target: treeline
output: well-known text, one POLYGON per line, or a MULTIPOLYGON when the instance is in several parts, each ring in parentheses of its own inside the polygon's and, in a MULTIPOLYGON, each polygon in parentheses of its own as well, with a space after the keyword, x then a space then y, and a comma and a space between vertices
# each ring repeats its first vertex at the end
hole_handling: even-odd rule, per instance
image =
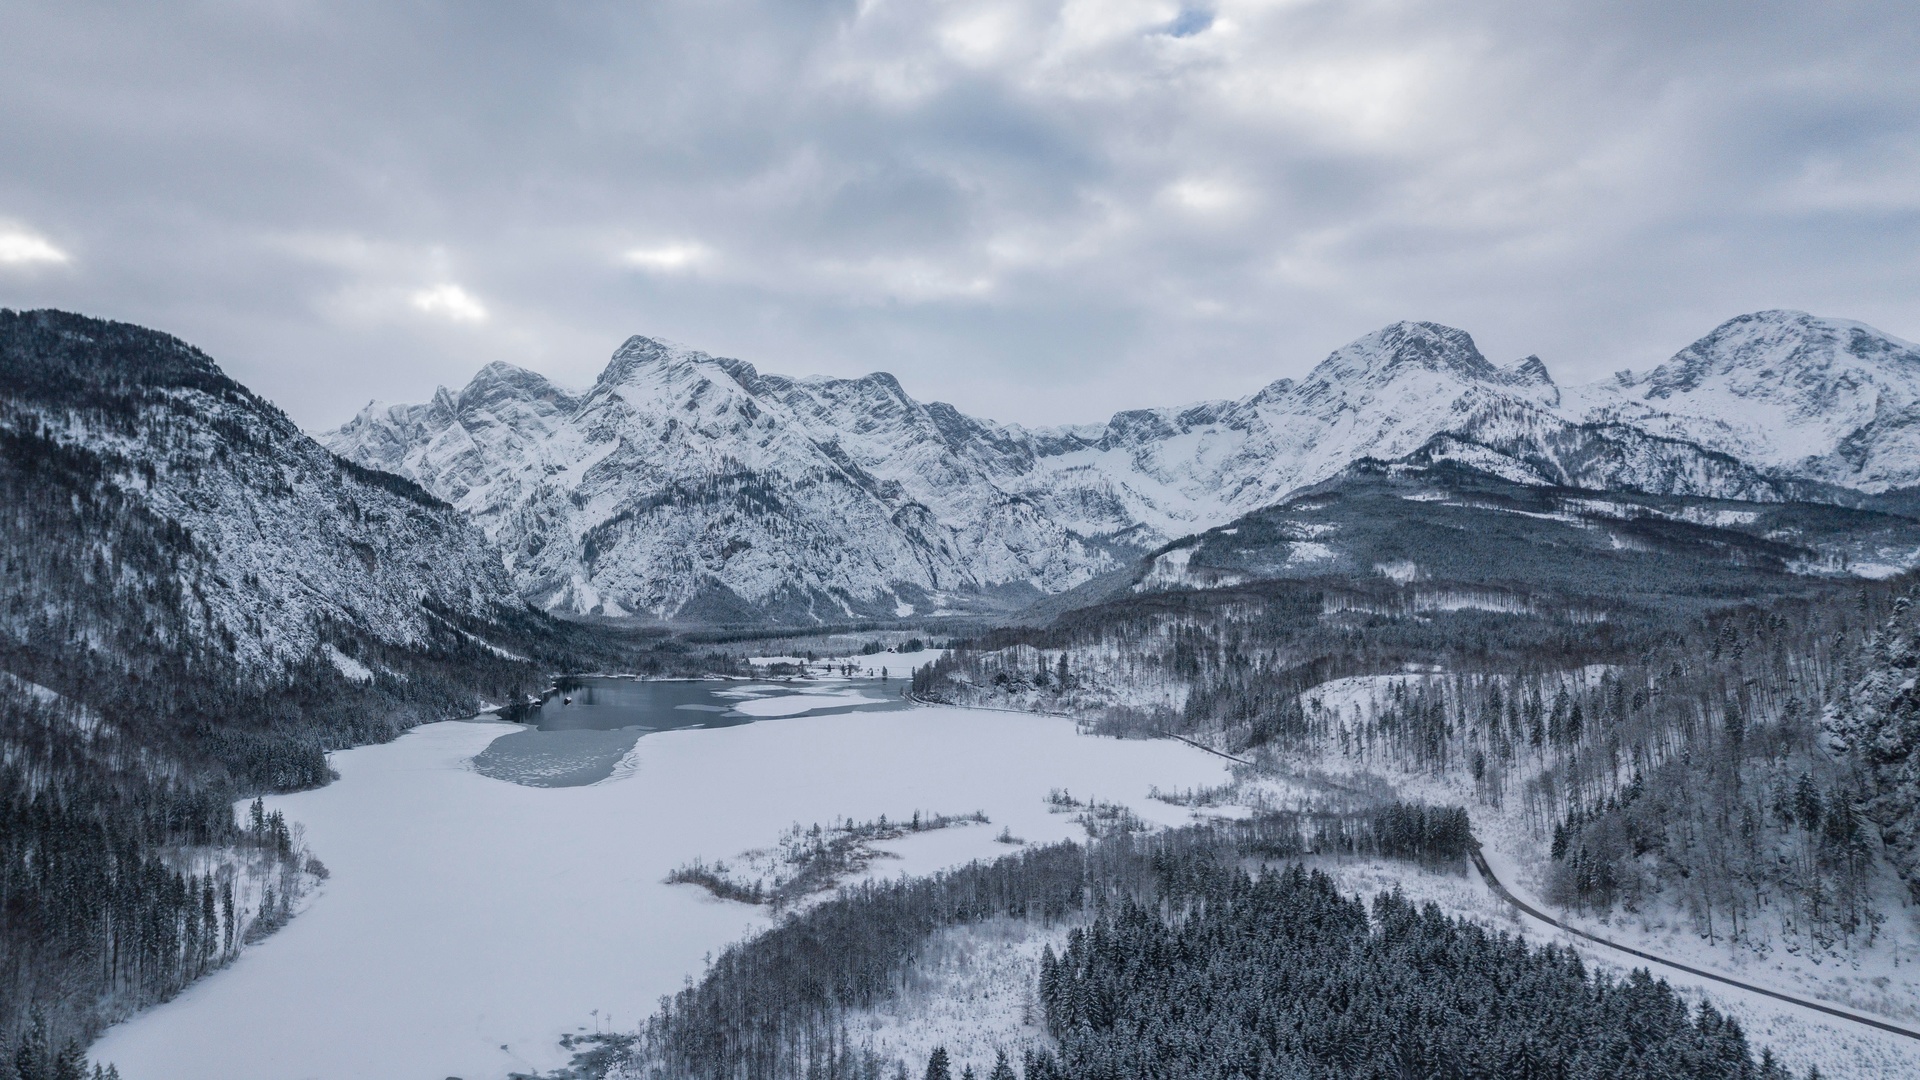
MULTIPOLYGON (((929 936, 941 928, 1004 918, 1049 922, 1093 916, 1091 926, 1072 930, 1064 957, 1046 954, 1034 975, 1057 1050, 1026 1054, 1022 1070, 1028 1078, 1262 1076, 1336 1077, 1653 1075, 1774 1078, 1785 1074, 1754 1059, 1738 1027, 1707 1008, 1694 1015, 1667 986, 1640 973, 1623 983, 1587 974, 1572 953, 1530 947, 1391 897, 1377 899, 1371 919, 1363 903, 1340 896, 1328 877, 1298 868, 1249 878, 1243 861, 1300 854, 1298 823, 1265 814, 1253 819, 1039 848, 921 879, 861 884, 719 955, 703 978, 670 1000, 634 1034, 591 1041, 566 1075, 761 1080, 893 1077, 900 1067, 849 1034, 848 1017, 894 995, 929 936), (1627 1072, 1590 1070, 1603 1061, 1627 1072)), ((1384 843, 1430 855, 1457 841, 1462 814, 1406 805, 1372 819, 1384 843)))
POLYGON ((1321 855, 1392 858, 1415 862, 1432 868, 1458 869, 1476 845, 1466 808, 1394 800, 1347 811, 1260 811, 1246 818, 1220 821, 1208 826, 1219 842, 1244 857, 1279 860, 1321 855))
POLYGON ((730 866, 723 860, 710 865, 699 859, 670 871, 665 880, 668 884, 695 884, 720 898, 753 904, 771 904, 776 910, 832 888, 842 878, 865 870, 876 856, 875 843, 956 826, 990 823, 984 812, 953 816, 916 810, 911 815, 891 822, 883 815, 875 820, 857 822, 849 818, 824 827, 817 822, 809 828, 796 823, 781 835, 770 852, 751 852, 739 857, 746 864, 730 866))
POLYGON ((1688 914, 1703 937, 1741 942, 1783 933, 1824 948, 1871 944, 1883 919, 1872 886, 1883 848, 1862 813, 1876 785, 1853 756, 1829 752, 1820 715, 1851 680, 1867 637, 1893 599, 1886 586, 1864 586, 1843 601, 1774 604, 1727 611, 1704 619, 1699 631, 1573 694, 1560 710, 1585 722, 1526 784, 1524 796, 1535 815, 1551 822, 1549 897, 1576 908, 1642 910, 1657 894, 1688 914))
MULTIPOLYGON (((1545 890, 1554 901, 1584 911, 1643 910, 1660 898, 1680 910, 1710 942, 1781 933, 1824 948, 1871 943, 1886 913, 1876 907, 1872 882, 1884 848, 1867 807, 1900 805, 1853 755, 1830 753, 1822 729, 1822 711, 1876 663, 1862 658, 1869 637, 1894 606, 1897 583, 1867 583, 1810 597, 1783 598, 1705 613, 1659 634, 1635 655, 1560 656, 1549 650, 1529 662, 1432 673, 1386 673, 1339 693, 1322 681, 1263 707, 1242 730, 1273 733, 1255 745, 1256 752, 1331 751, 1371 768, 1466 775, 1489 807, 1517 802, 1550 857, 1545 890)), ((1229 691, 1227 698, 1245 704, 1255 699, 1229 691)))
POLYGON ((18 1034, 10 1049, 0 1045, 0 1076, 10 1080, 121 1080, 117 1067, 113 1065, 87 1067, 85 1051, 77 1041, 69 1041, 63 1046, 57 1046, 48 1032, 45 1017, 36 1013, 27 1027, 18 1034))
POLYGON ((826 1069, 825 1075, 866 1075, 883 1065, 843 1031, 848 1011, 870 1008, 894 993, 929 934, 941 928, 999 918, 1057 921, 1125 896, 1158 896, 1177 903, 1217 869, 1250 858, 1292 858, 1319 851, 1459 861, 1472 841, 1462 811, 1405 804, 1354 813, 1337 824, 1329 817, 1274 813, 1157 833, 1123 833, 1083 846, 1063 844, 1032 849, 928 878, 854 885, 764 934, 721 953, 700 983, 682 992, 649 1020, 621 1056, 630 1072, 646 1076, 784 1078, 826 1069))
POLYGON ((1345 582, 1269 580, 1230 589, 1148 594, 1067 613, 1049 626, 1000 629, 957 644, 946 656, 914 673, 913 692, 923 700, 1074 712, 1126 733, 1157 730, 1203 737, 1229 752, 1304 740, 1309 734, 1298 704, 1301 693, 1331 680, 1429 667, 1455 671, 1545 671, 1588 663, 1631 663, 1687 624, 1696 607, 1674 612, 1602 598, 1580 604, 1543 598, 1515 612, 1474 609, 1420 610, 1410 599, 1417 590, 1379 579, 1345 582))

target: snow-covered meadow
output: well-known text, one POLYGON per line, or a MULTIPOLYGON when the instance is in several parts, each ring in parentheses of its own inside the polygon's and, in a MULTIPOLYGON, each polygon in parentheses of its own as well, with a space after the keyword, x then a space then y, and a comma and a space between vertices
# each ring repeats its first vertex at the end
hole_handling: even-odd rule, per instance
POLYGON ((298 824, 333 873, 288 927, 174 1000, 111 1030, 94 1048, 94 1057, 142 1080, 403 1076, 490 1078, 564 1063, 559 1036, 598 1024, 628 1027, 701 970, 706 956, 766 922, 763 910, 714 899, 698 887, 662 883, 676 865, 764 846, 791 824, 933 812, 987 812, 992 827, 941 830, 881 845, 900 857, 877 861, 871 872, 921 874, 1007 851, 993 839, 1003 827, 1032 843, 1085 836, 1070 816, 1050 813, 1044 797, 1055 788, 1130 806, 1146 820, 1175 825, 1190 812, 1148 798, 1147 791, 1221 784, 1227 762, 1173 741, 1123 741, 1080 735, 1068 720, 942 708, 768 720, 734 727, 660 732, 641 739, 610 781, 585 787, 539 788, 493 780, 470 769, 471 757, 514 726, 486 721, 426 725, 393 742, 334 754, 341 779, 327 788, 268 800, 298 824))

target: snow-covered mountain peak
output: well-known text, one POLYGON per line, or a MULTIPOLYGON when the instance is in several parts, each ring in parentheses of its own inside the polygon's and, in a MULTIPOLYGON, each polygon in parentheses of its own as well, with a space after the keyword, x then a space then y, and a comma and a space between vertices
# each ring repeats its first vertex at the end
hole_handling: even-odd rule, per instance
POLYGON ((1920 376, 1920 348, 1855 321, 1821 318, 1798 310, 1769 310, 1732 318, 1635 382, 1644 400, 1661 400, 1700 389, 1716 377, 1729 379, 1729 387, 1749 395, 1775 396, 1780 391, 1816 398, 1807 404, 1816 407, 1829 402, 1835 383, 1905 372, 1909 378, 1920 376))
POLYGON ((1542 360, 1536 355, 1529 355, 1511 366, 1501 370, 1500 374, 1504 380, 1515 386, 1554 386, 1555 384, 1542 360))
POLYGON ((464 406, 510 397, 544 400, 571 400, 572 396, 538 373, 506 362, 495 361, 482 368, 459 394, 459 400, 464 406))
POLYGON ((1436 323, 1402 321, 1385 326, 1335 351, 1308 375, 1306 383, 1348 384, 1376 384, 1399 377, 1409 369, 1420 369, 1474 381, 1501 381, 1501 372, 1482 355, 1468 333, 1436 323))
POLYGON ((1663 435, 1688 439, 1772 468, 1871 491, 1920 484, 1920 348, 1861 323, 1788 310, 1767 310, 1730 319, 1649 372, 1625 373, 1581 389, 1576 396, 1592 418, 1631 422, 1663 435))
POLYGON ((615 352, 593 386, 594 392, 619 387, 650 385, 657 387, 675 385, 690 377, 749 384, 756 376, 755 368, 742 361, 722 358, 666 340, 639 335, 630 336, 615 352))
POLYGON ((615 350, 601 378, 603 382, 624 373, 629 368, 648 363, 705 358, 705 354, 666 340, 637 334, 629 337, 615 350))
POLYGON ((325 438, 343 455, 414 479, 473 515, 501 548, 525 595, 551 609, 734 621, 776 611, 789 620, 887 616, 997 590, 1015 598, 1060 591, 1114 565, 1111 556, 1000 483, 1032 466, 1027 436, 973 419, 945 405, 921 405, 885 372, 852 379, 761 374, 752 365, 637 335, 622 343, 591 390, 576 398, 508 370, 486 373, 457 398, 366 415, 325 438))
POLYGON ((1516 392, 1548 408, 1558 408, 1562 399, 1560 389, 1551 376, 1543 361, 1536 355, 1530 355, 1509 366, 1499 369, 1498 377, 1516 392))

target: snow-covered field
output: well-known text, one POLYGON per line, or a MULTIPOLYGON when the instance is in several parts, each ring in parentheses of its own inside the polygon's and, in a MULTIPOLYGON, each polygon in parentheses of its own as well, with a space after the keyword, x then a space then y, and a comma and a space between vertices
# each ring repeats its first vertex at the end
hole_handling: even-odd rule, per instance
POLYGON ((1071 720, 933 708, 773 720, 729 728, 670 731, 646 736, 607 783, 573 788, 532 788, 479 776, 467 760, 513 725, 453 721, 421 727, 392 743, 334 754, 341 779, 327 788, 268 800, 296 823, 333 874, 291 925, 178 998, 109 1031, 93 1052, 137 1080, 453 1076, 474 1080, 563 1064, 559 1035, 609 1021, 625 1028, 701 971, 706 956, 765 922, 760 910, 713 899, 700 888, 661 883, 673 866, 766 845, 790 824, 926 812, 987 812, 992 827, 942 830, 882 845, 902 857, 876 862, 874 872, 919 874, 1008 851, 992 839, 1004 827, 1033 843, 1085 835, 1069 816, 1049 813, 1043 798, 1054 788, 1128 805, 1150 820, 1175 824, 1188 812, 1148 799, 1147 790, 1222 784, 1224 761, 1173 741, 1121 741, 1077 735, 1071 720))

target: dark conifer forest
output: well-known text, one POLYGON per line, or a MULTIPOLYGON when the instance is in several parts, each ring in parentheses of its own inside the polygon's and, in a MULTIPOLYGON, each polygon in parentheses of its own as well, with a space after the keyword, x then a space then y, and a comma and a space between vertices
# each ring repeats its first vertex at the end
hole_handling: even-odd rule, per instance
MULTIPOLYGON (((718 956, 700 982, 676 995, 634 1035, 586 1040, 571 1076, 624 1075, 752 1080, 810 1077, 880 1080, 899 1068, 847 1034, 846 1017, 893 994, 929 935, 940 928, 1003 919, 1074 923, 1062 955, 1047 949, 1033 974, 1052 1045, 1028 1048, 1018 1069, 1026 1078, 1351 1077, 1668 1077, 1769 1080, 1787 1075, 1732 1022, 1707 1005, 1696 1008, 1642 970, 1622 980, 1589 971, 1572 951, 1534 946, 1384 893, 1369 904, 1340 894, 1328 877, 1285 860, 1313 850, 1285 814, 1041 848, 923 879, 859 885, 718 956)), ((1440 825, 1440 842, 1411 823, 1449 819, 1424 808, 1404 807, 1375 820, 1394 829, 1375 850, 1390 857, 1459 857, 1461 841, 1440 825)))

